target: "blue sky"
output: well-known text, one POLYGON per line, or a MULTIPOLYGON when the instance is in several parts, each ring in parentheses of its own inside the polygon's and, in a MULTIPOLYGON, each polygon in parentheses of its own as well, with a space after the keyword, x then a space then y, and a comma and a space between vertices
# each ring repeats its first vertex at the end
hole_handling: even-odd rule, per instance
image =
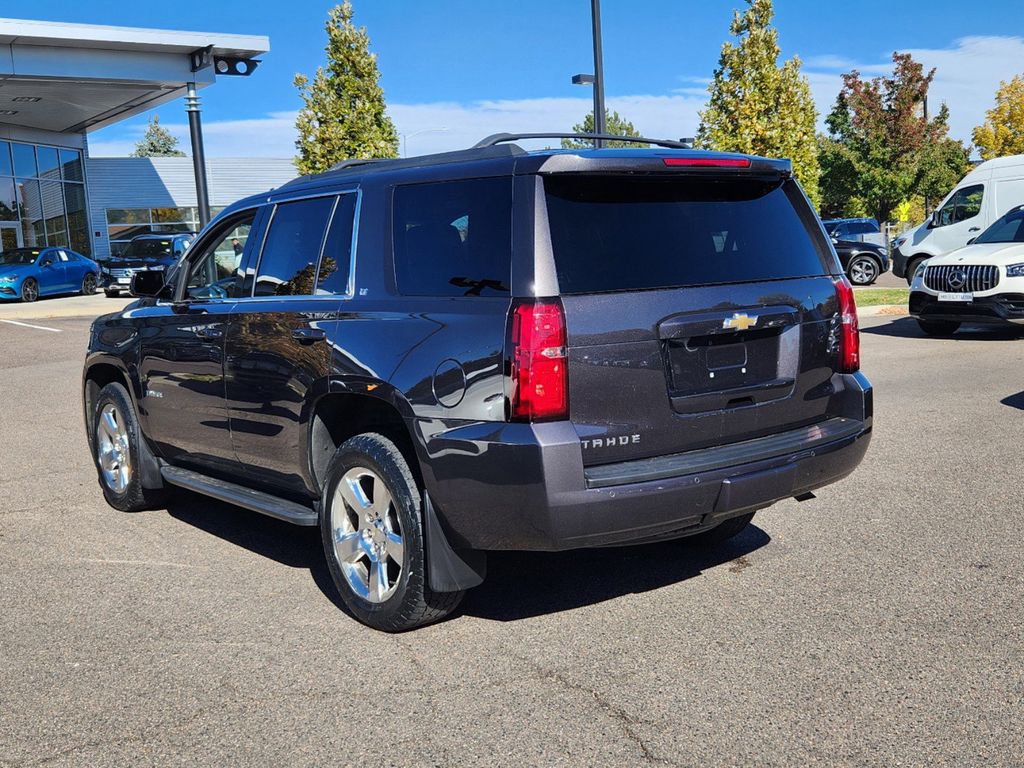
MULTIPOLYGON (((589 110, 591 91, 569 83, 572 73, 592 71, 588 0, 520 0, 514 4, 469 0, 354 0, 357 23, 367 27, 378 59, 390 111, 412 154, 459 148, 497 130, 567 130, 589 110)), ((1020 21, 1021 0, 989 0, 971 4, 968 13, 960 0, 829 2, 825 0, 776 0, 776 20, 784 56, 800 55, 821 111, 827 111, 839 88, 839 74, 856 65, 866 76, 884 72, 893 50, 908 50, 938 73, 932 96, 950 105, 953 135, 968 140, 971 128, 982 120, 1000 80, 1024 72, 1024 26, 1020 21)), ((210 156, 292 156, 294 113, 300 103, 291 81, 296 72, 312 73, 323 60, 323 25, 330 3, 307 0, 174 0, 160 3, 95 0, 35 0, 21 15, 46 20, 269 35, 272 49, 257 73, 248 79, 223 78, 202 93, 210 156)), ((603 0, 606 89, 609 105, 629 117, 646 136, 692 136, 733 10, 742 0, 603 0)), ((90 135, 94 154, 127 154, 142 131, 144 117, 90 135)), ((183 104, 160 107, 161 121, 184 139, 187 135, 183 104)))

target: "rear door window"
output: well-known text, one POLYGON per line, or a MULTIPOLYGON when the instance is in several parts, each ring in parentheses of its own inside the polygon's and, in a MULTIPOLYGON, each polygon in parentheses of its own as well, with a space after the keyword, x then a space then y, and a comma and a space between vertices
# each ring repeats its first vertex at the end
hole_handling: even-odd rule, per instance
POLYGON ((454 297, 459 296, 508 296, 510 292, 512 177, 501 177, 401 186, 395 188, 393 241, 396 279, 399 292, 405 295, 454 297))
POLYGON ((337 198, 330 196, 278 204, 273 214, 259 263, 254 292, 255 296, 313 295, 316 272, 329 220, 337 198))
POLYGON ((819 237, 814 236, 810 225, 818 226, 793 181, 774 178, 647 178, 558 175, 545 178, 548 216, 560 289, 565 294, 638 290, 758 281, 828 274, 827 257, 819 237))

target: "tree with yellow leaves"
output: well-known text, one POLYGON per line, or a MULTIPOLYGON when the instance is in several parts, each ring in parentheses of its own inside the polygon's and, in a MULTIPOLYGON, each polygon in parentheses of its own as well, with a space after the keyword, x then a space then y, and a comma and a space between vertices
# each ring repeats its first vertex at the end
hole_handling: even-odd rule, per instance
POLYGON ((974 129, 972 139, 984 161, 1007 155, 1024 154, 1024 76, 1017 75, 1008 82, 1001 82, 996 94, 996 105, 987 111, 985 123, 974 129))

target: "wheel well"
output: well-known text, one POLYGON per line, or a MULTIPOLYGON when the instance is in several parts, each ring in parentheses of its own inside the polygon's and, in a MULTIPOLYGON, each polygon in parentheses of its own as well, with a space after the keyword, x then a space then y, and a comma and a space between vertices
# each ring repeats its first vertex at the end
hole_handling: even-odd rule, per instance
POLYGON ((422 485, 420 468, 412 438, 406 423, 397 409, 389 403, 376 397, 348 394, 326 395, 317 402, 312 422, 310 454, 315 480, 322 485, 328 464, 339 446, 350 438, 365 432, 376 432, 390 439, 403 454, 417 483, 422 485))
POLYGON ((131 389, 123 372, 115 366, 110 364, 101 363, 90 367, 86 376, 84 391, 84 402, 87 432, 91 443, 93 436, 92 431, 93 427, 91 415, 100 391, 108 384, 114 382, 122 384, 126 389, 131 397, 131 389))

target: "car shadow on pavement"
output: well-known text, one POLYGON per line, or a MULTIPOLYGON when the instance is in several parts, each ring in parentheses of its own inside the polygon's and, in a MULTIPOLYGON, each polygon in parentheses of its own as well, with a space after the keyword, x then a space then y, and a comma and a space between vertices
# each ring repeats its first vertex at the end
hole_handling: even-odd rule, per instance
MULTIPOLYGON (((498 621, 512 621, 591 605, 626 595, 649 591, 690 579, 707 570, 736 560, 746 568, 744 557, 771 542, 769 535, 755 525, 749 525, 742 533, 722 544, 700 547, 687 543, 686 539, 635 546, 561 552, 489 552, 487 577, 482 585, 470 591, 453 617, 464 615, 498 621)), ((335 606, 348 613, 337 593, 324 559, 319 528, 299 527, 190 492, 176 489, 167 506, 169 516, 224 540, 289 567, 308 569, 316 585, 335 606)))
POLYGON ((932 338, 950 341, 1018 341, 1024 338, 1024 328, 1018 330, 1012 327, 989 326, 965 324, 953 336, 937 337, 929 336, 922 331, 913 317, 902 317, 885 324, 860 327, 861 333, 865 334, 901 338, 927 339, 932 338))
POLYGON ((347 611, 335 589, 324 558, 319 527, 301 527, 182 489, 175 489, 167 507, 168 514, 174 518, 238 546, 292 568, 308 569, 319 589, 340 609, 347 611))
POLYGON ((1024 391, 1003 398, 1000 402, 1001 404, 1021 410, 1024 410, 1024 391))
POLYGON ((686 539, 632 546, 558 552, 488 552, 488 574, 483 584, 467 593, 459 612, 463 614, 491 620, 511 621, 564 611, 604 602, 629 594, 651 591, 701 575, 705 571, 736 560, 746 566, 745 556, 767 545, 771 540, 767 533, 755 525, 750 525, 740 534, 721 544, 700 546, 687 543, 686 539))

